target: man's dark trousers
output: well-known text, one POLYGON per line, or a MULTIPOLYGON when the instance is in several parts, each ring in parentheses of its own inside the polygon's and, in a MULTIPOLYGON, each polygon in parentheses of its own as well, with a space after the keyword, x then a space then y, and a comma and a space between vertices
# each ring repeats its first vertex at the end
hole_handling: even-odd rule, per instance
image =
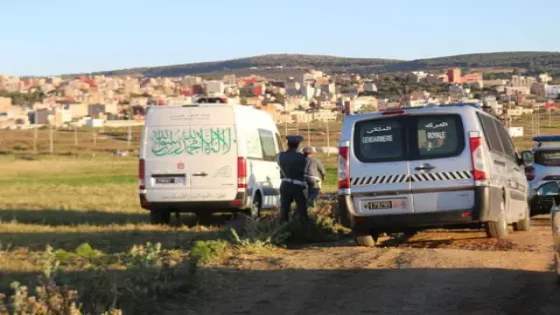
POLYGON ((289 215, 291 208, 291 203, 295 201, 297 208, 297 212, 303 222, 308 222, 308 207, 307 188, 304 186, 291 183, 287 182, 282 182, 280 187, 281 217, 280 216, 281 222, 289 222, 289 215))

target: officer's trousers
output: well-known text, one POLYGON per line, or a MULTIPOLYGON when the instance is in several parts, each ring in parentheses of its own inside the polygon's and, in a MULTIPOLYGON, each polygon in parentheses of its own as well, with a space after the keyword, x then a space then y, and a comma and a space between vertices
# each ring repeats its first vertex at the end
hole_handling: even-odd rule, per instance
POLYGON ((321 190, 318 188, 313 187, 309 187, 308 190, 308 205, 309 207, 313 207, 315 206, 315 202, 318 198, 321 190))
POLYGON ((308 222, 308 207, 307 188, 303 186, 287 182, 282 182, 280 188, 281 216, 280 218, 282 222, 288 222, 292 202, 295 201, 297 208, 297 212, 300 217, 304 222, 308 222))

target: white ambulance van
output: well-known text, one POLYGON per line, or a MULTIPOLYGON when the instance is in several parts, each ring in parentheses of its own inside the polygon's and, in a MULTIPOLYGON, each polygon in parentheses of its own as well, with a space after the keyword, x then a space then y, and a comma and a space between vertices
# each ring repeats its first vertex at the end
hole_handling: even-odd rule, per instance
POLYGON ((271 116, 266 112, 247 106, 223 103, 219 98, 215 101, 204 98, 193 104, 178 106, 158 106, 150 107, 146 116, 146 123, 142 133, 139 166, 139 195, 142 208, 150 211, 150 219, 153 224, 169 224, 171 213, 189 212, 206 219, 214 212, 234 212, 247 211, 253 216, 258 216, 261 209, 270 209, 279 203, 280 172, 274 158, 283 148, 279 132, 271 116))

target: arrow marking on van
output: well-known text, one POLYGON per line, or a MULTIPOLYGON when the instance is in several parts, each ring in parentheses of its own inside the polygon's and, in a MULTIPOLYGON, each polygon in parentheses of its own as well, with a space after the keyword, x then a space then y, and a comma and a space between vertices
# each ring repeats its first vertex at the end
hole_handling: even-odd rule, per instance
POLYGON ((232 132, 230 127, 225 128, 215 127, 213 128, 185 129, 179 129, 175 130, 169 129, 164 129, 152 130, 150 138, 151 142, 151 150, 153 154, 159 157, 166 156, 175 156, 183 154, 193 155, 202 154, 210 155, 211 154, 226 154, 231 151, 232 139, 232 132))

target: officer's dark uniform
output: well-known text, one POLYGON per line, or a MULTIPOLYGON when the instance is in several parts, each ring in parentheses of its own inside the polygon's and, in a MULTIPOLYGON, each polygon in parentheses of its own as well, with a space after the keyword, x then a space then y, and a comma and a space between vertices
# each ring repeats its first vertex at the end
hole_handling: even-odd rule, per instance
MULTIPOLYGON (((282 182, 280 187, 281 217, 281 222, 287 222, 289 219, 289 215, 292 201, 296 201, 297 211, 303 221, 307 223, 308 217, 308 213, 306 176, 305 172, 307 163, 307 157, 297 152, 297 149, 290 149, 277 155, 277 160, 281 174, 282 182)), ((299 145, 304 139, 300 136, 287 136, 288 143, 294 143, 299 145)))

